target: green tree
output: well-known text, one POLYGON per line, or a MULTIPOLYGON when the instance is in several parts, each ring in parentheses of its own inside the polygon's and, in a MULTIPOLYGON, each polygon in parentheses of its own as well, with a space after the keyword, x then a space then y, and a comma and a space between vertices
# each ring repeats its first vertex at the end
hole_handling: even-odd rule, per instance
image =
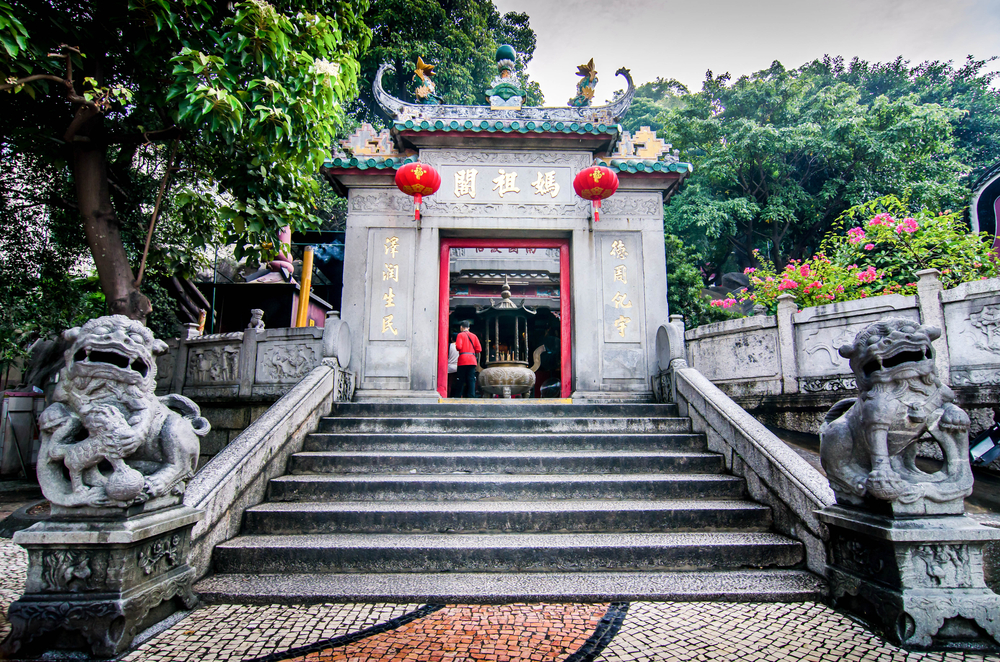
MULTIPOLYGON (((360 17, 368 3, 331 0, 304 2, 249 0, 230 5, 202 0, 153 0, 116 3, 45 0, 15 10, 0 1, 0 79, 0 149, 4 179, 17 185, 0 193, 9 201, 0 211, 34 204, 36 225, 44 230, 68 214, 78 220, 60 240, 69 245, 82 234, 86 238, 110 312, 144 320, 152 308, 140 289, 146 233, 152 217, 162 217, 148 263, 171 268, 190 265, 198 248, 217 241, 234 244, 238 256, 260 257, 262 251, 275 250, 280 227, 311 228, 322 223, 312 205, 319 186, 314 174, 326 158, 346 102, 356 94, 360 55, 371 38, 360 17), (44 170, 52 181, 36 176, 44 170)), ((0 219, 5 229, 15 222, 8 216, 0 219)))
POLYGON ((859 90, 846 82, 830 81, 807 68, 789 71, 776 61, 769 69, 732 81, 728 75, 708 75, 701 92, 684 97, 685 106, 665 113, 663 135, 696 168, 691 184, 674 197, 664 214, 667 229, 693 242, 720 271, 732 251, 738 269, 758 266, 753 249, 761 249, 779 269, 790 259, 811 255, 845 209, 881 195, 910 191, 910 201, 918 207, 952 208, 966 196, 958 175, 968 168, 956 157, 953 124, 962 111, 920 101, 914 94, 894 99, 879 95, 866 102, 859 90))
POLYGON ((961 111, 952 120, 958 154, 963 161, 978 169, 1000 161, 1000 92, 994 87, 999 73, 987 69, 999 59, 995 56, 986 60, 978 60, 970 56, 959 66, 951 62, 927 61, 914 65, 900 57, 888 63, 870 63, 855 57, 846 66, 843 59, 827 57, 805 65, 804 69, 827 80, 845 82, 860 90, 862 103, 869 103, 880 96, 896 99, 915 94, 921 103, 932 103, 961 111))
MULTIPOLYGON (((527 14, 512 12, 501 15, 490 0, 374 0, 364 16, 365 23, 373 28, 372 45, 361 61, 361 103, 355 105, 354 114, 359 120, 381 125, 385 122, 371 94, 375 74, 382 63, 393 63, 396 73, 385 75, 382 84, 389 93, 401 99, 409 100, 415 62, 418 56, 436 68, 434 78, 438 93, 446 104, 482 105, 486 103, 484 92, 497 74, 495 54, 499 45, 508 44, 515 49, 521 73, 533 57, 536 41, 527 14)), ((522 75, 528 97, 525 105, 541 105, 544 99, 537 82, 529 81, 522 75)))
MULTIPOLYGON (((656 80, 636 86, 636 89, 632 104, 619 123, 632 134, 643 126, 649 126, 654 132, 663 129, 662 121, 665 113, 671 110, 684 108, 685 102, 685 97, 690 94, 688 88, 675 79, 669 79, 657 78, 656 80)), ((624 94, 624 90, 617 90, 614 95, 615 100, 624 94)))

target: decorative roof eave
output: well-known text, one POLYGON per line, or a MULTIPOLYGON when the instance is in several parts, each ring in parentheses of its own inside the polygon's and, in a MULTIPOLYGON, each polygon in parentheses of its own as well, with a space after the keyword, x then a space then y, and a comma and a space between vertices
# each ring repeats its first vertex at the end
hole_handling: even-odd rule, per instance
POLYGON ((624 160, 612 159, 605 164, 616 173, 634 174, 643 173, 649 174, 660 173, 680 173, 687 175, 693 171, 693 165, 681 162, 667 162, 648 160, 624 160))
POLYGON ((445 105, 429 105, 408 103, 394 97, 385 91, 381 82, 383 74, 389 70, 395 71, 395 67, 388 62, 380 66, 373 84, 374 96, 387 115, 397 123, 411 120, 418 124, 425 120, 433 124, 439 120, 450 127, 453 120, 463 126, 467 119, 478 125, 484 121, 494 124, 498 121, 508 124, 515 120, 523 124, 531 121, 539 124, 546 123, 583 124, 615 126, 630 106, 636 90, 629 70, 622 68, 615 73, 625 77, 629 85, 624 95, 612 104, 595 107, 523 107, 518 110, 494 110, 487 106, 445 105))
POLYGON ((324 162, 323 168, 334 170, 358 170, 363 171, 371 169, 382 170, 397 170, 404 165, 418 160, 416 156, 399 157, 385 157, 371 156, 369 157, 335 157, 324 162))

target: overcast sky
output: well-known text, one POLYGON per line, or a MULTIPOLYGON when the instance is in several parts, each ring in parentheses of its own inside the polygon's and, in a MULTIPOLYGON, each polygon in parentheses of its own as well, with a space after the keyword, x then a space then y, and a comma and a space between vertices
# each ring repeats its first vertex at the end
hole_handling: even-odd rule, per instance
MULTIPOLYGON (((576 66, 594 58, 600 81, 595 102, 609 99, 614 90, 624 88, 624 79, 613 74, 621 66, 630 69, 636 85, 660 77, 678 79, 694 91, 700 90, 707 68, 717 74, 729 71, 735 77, 767 68, 774 59, 792 69, 826 54, 888 62, 900 55, 914 63, 931 59, 962 62, 969 53, 981 60, 1000 53, 1000 0, 759 0, 755 2, 719 0, 493 0, 500 12, 527 12, 537 37, 537 47, 527 72, 542 85, 546 105, 563 105, 575 94, 576 66)), ((1000 60, 991 67, 1000 71, 1000 60)))

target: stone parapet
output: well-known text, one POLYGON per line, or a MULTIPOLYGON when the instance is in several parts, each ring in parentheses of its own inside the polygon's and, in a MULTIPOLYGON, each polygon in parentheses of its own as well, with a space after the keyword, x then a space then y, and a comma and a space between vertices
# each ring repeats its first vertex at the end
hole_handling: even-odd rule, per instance
POLYGON ((808 567, 819 574, 824 574, 826 563, 825 541, 827 530, 815 512, 834 503, 834 494, 823 476, 695 369, 679 366, 673 372, 677 401, 683 415, 691 416, 693 430, 706 434, 710 450, 721 453, 729 470, 745 479, 751 498, 772 507, 776 530, 802 541, 806 549, 808 567))

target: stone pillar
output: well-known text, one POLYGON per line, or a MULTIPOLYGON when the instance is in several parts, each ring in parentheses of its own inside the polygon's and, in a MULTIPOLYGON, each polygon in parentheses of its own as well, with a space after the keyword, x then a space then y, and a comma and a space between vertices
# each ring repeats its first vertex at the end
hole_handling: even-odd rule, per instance
POLYGON ((779 348, 780 364, 782 379, 782 393, 789 394, 798 392, 798 369, 795 349, 793 315, 798 310, 794 295, 784 294, 777 298, 778 303, 776 319, 777 319, 779 348))
POLYGON ((944 312, 941 297, 942 286, 940 280, 940 271, 932 268, 915 272, 919 278, 917 285, 918 291, 917 297, 922 324, 938 328, 941 332, 941 336, 932 343, 935 353, 935 364, 939 378, 946 384, 950 384, 950 359, 947 341, 944 312))
POLYGON ((242 399, 252 396, 256 367, 258 343, 268 332, 264 329, 259 330, 251 327, 244 330, 242 340, 239 362, 239 395, 242 399))

